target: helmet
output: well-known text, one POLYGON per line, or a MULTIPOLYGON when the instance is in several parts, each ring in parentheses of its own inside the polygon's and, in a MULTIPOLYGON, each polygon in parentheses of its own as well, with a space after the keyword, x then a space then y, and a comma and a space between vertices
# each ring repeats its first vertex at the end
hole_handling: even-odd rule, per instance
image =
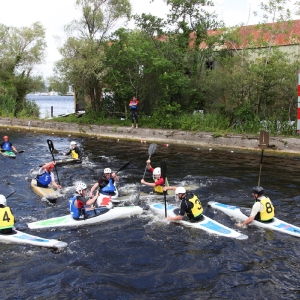
POLYGON ((158 167, 154 169, 153 174, 154 175, 161 175, 161 169, 162 168, 158 167))
POLYGON ((0 195, 0 204, 4 205, 5 207, 7 205, 7 201, 5 196, 4 195, 0 195))
POLYGON ((70 144, 71 145, 75 145, 78 144, 74 141, 71 141, 70 144))
POLYGON ((105 168, 104 171, 105 175, 107 173, 112 173, 111 169, 109 168, 105 168))
POLYGON ((45 168, 48 172, 52 169, 54 168, 54 164, 52 163, 50 164, 45 168))
POLYGON ((161 169, 162 168, 158 167, 154 169, 153 172, 153 179, 155 179, 155 175, 161 175, 161 169))
POLYGON ((85 183, 79 183, 75 186, 77 187, 75 188, 77 193, 81 193, 83 190, 87 189, 87 187, 85 183))
POLYGON ((186 193, 186 189, 183 187, 177 187, 175 190, 175 195, 180 194, 185 194, 186 193))
POLYGON ((264 189, 263 188, 259 186, 256 186, 252 188, 252 193, 258 194, 259 195, 263 195, 264 191, 264 189))
POLYGON ((7 136, 3 136, 4 141, 6 138, 8 141, 9 137, 7 136))

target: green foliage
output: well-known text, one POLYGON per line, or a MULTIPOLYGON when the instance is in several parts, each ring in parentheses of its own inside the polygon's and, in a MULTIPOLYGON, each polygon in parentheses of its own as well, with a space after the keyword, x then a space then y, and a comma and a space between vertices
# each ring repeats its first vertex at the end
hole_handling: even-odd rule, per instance
POLYGON ((0 23, 0 84, 2 87, 2 92, 0 92, 0 100, 1 114, 9 116, 17 116, 18 114, 25 115, 27 114, 25 96, 31 90, 34 80, 31 76, 32 69, 36 64, 40 64, 43 60, 46 43, 45 42, 45 31, 43 27, 40 23, 36 22, 29 27, 23 27, 19 28, 13 27, 8 27, 0 23))
POLYGON ((0 115, 4 117, 14 117, 16 102, 14 98, 7 94, 3 94, 2 96, 0 93, 0 115))
POLYGON ((22 111, 21 109, 19 113, 18 111, 17 117, 22 118, 28 117, 33 118, 38 118, 39 116, 39 108, 37 104, 33 101, 25 100, 23 104, 22 111))

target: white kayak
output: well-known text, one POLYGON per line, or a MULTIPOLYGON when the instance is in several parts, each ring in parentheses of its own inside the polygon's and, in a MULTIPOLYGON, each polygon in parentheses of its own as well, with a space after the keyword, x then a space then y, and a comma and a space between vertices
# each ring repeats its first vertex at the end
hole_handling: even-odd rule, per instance
MULTIPOLYGON (((204 230, 210 233, 226 237, 234 238, 242 240, 248 238, 248 236, 241 233, 225 226, 204 215, 203 216, 203 220, 198 222, 193 223, 185 220, 175 221, 186 226, 204 230)), ((165 208, 164 204, 159 203, 155 203, 150 205, 150 209, 160 214, 165 214, 165 208)), ((167 205, 167 213, 168 217, 173 217, 177 215, 174 211, 175 210, 179 208, 172 205, 167 205)))
POLYGON ((46 228, 57 227, 61 227, 80 226, 97 223, 108 221, 113 219, 126 217, 139 214, 143 212, 142 208, 138 206, 126 206, 122 207, 117 207, 113 208, 102 214, 91 218, 75 220, 70 214, 64 216, 33 222, 27 224, 29 228, 34 229, 46 228))
MULTIPOLYGON (((137 193, 130 195, 128 195, 120 197, 115 197, 117 198, 112 197, 112 200, 111 200, 113 204, 132 203, 136 203, 140 200, 144 201, 148 200, 153 201, 153 199, 155 199, 159 200, 164 198, 164 196, 159 194, 150 193, 139 192, 141 193, 137 193)), ((167 201, 174 199, 175 195, 176 194, 172 194, 166 196, 167 201)))
POLYGON ((63 248, 67 246, 67 243, 54 239, 45 239, 41 237, 35 236, 16 230, 14 230, 14 233, 10 234, 0 234, 0 242, 6 243, 19 244, 27 244, 44 247, 48 247, 58 249, 63 248))
MULTIPOLYGON (((274 219, 270 222, 266 223, 257 221, 256 220, 252 221, 249 225, 254 225, 259 227, 266 228, 284 233, 298 237, 300 237, 300 228, 285 222, 277 218, 272 218, 274 219)), ((237 220, 244 221, 249 217, 243 213, 238 206, 234 206, 221 203, 213 201, 208 201, 208 205, 215 209, 219 210, 223 212, 227 215, 236 219, 237 220)))

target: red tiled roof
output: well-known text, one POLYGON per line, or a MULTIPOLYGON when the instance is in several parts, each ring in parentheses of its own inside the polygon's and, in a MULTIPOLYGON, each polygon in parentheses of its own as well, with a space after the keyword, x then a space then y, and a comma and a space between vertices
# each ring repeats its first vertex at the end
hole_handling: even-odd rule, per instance
MULTIPOLYGON (((286 21, 288 22, 262 24, 238 27, 227 31, 232 33, 233 38, 226 41, 225 44, 227 48, 236 49, 242 49, 246 47, 263 47, 271 42, 271 46, 283 46, 296 44, 300 43, 300 20, 294 20, 292 21, 286 21)), ((211 30, 207 32, 209 36, 218 34, 222 34, 220 30, 215 31, 211 30)), ((203 43, 200 47, 206 47, 203 43)), ((222 31, 225 35, 226 31, 222 31)))

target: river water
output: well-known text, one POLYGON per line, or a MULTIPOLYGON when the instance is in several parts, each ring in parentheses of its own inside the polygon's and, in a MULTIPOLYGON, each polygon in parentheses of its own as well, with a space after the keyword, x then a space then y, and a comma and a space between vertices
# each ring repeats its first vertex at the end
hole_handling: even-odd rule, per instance
MULTIPOLYGON (((72 195, 75 182, 82 179, 90 189, 107 166, 116 171, 131 158, 132 162, 126 170, 119 172, 121 193, 134 192, 143 174, 148 156, 148 145, 134 142, 74 137, 65 135, 59 136, 7 131, 2 130, 1 135, 9 134, 11 140, 18 150, 26 150, 15 159, 0 156, 1 170, 0 192, 6 195, 16 191, 8 200, 17 220, 16 227, 41 237, 59 239, 68 243, 68 247, 60 252, 33 246, 0 244, 1 259, 1 299, 196 299, 299 299, 300 289, 299 262, 300 241, 295 237, 255 227, 241 230, 249 236, 249 240, 237 240, 208 234, 200 230, 187 228, 168 222, 148 211, 138 216, 77 228, 33 231, 27 228, 25 223, 67 214, 68 200, 72 195), (62 195, 54 205, 40 199, 30 188, 30 181, 35 175, 40 164, 52 160, 46 141, 49 137, 53 141, 54 147, 61 152, 67 149, 71 140, 76 140, 84 151, 83 165, 67 166, 58 168, 59 178, 63 186, 62 195), (106 156, 101 159, 94 156, 106 156)), ((165 147, 159 144, 152 158, 153 165, 158 167, 163 159, 167 159, 168 177, 171 185, 188 185, 201 199, 206 215, 230 227, 234 227, 234 221, 220 212, 215 212, 205 204, 211 200, 247 207, 252 206, 251 187, 257 185, 260 161, 260 154, 203 148, 173 146, 165 147)), ((272 199, 276 209, 276 216, 300 227, 299 186, 299 158, 272 157, 265 151, 260 184, 266 189, 266 195, 272 199)), ((148 192, 150 188, 143 186, 141 191, 148 192)), ((145 179, 151 182, 151 176, 147 173, 145 179)), ((155 201, 164 201, 159 197, 155 201)))
POLYGON ((74 97, 72 96, 41 96, 33 94, 30 94, 26 95, 26 99, 33 101, 39 106, 40 112, 40 119, 52 117, 51 116, 51 107, 53 107, 53 116, 56 117, 63 114, 67 114, 74 113, 75 109, 74 108, 74 97))

